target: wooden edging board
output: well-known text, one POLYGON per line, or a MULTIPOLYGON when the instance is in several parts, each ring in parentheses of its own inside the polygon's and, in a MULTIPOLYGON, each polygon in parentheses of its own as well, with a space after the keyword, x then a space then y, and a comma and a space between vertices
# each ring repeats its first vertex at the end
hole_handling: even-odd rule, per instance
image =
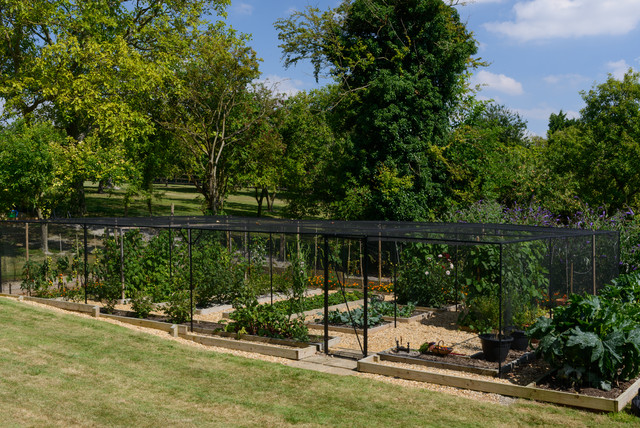
POLYGON ((401 368, 382 364, 378 361, 385 359, 383 355, 374 354, 358 361, 357 366, 358 371, 432 383, 464 389, 534 400, 589 409, 598 411, 613 412, 619 412, 627 405, 636 394, 640 385, 640 378, 623 393, 615 399, 588 396, 580 394, 549 390, 530 386, 513 385, 495 382, 488 380, 473 379, 454 375, 435 373, 424 370, 401 368))
POLYGON ((185 339, 210 346, 214 346, 243 351, 252 352, 295 360, 299 360, 314 355, 317 351, 317 346, 311 345, 301 348, 285 348, 258 342, 248 342, 229 338, 197 335, 188 333, 178 335, 185 339))
MULTIPOLYGON (((247 341, 289 346, 293 346, 303 348, 312 345, 316 346, 319 352, 323 347, 323 343, 317 342, 302 342, 291 339, 279 339, 245 334, 241 336, 241 339, 247 341)), ((238 337, 237 333, 226 332, 222 331, 213 331, 209 329, 198 327, 194 327, 192 331, 194 333, 209 334, 222 337, 232 338, 236 338, 238 337)), ((329 346, 335 346, 340 342, 341 338, 339 337, 329 337, 329 346)))
POLYGON ((379 354, 381 360, 408 364, 412 364, 435 368, 443 369, 456 370, 483 375, 485 376, 496 377, 498 376, 498 369, 490 369, 475 367, 469 367, 442 361, 443 362, 426 360, 404 356, 398 356, 384 353, 386 354, 379 354))
MULTIPOLYGON (((335 326, 329 325, 328 330, 334 332, 348 333, 355 334, 357 331, 357 334, 364 334, 364 330, 359 328, 355 328, 355 333, 353 327, 349 327, 335 326)), ((372 334, 388 328, 392 325, 389 323, 385 323, 368 329, 368 334, 372 334)), ((307 327, 311 329, 324 329, 324 324, 308 323, 307 327)))
POLYGON ((201 336, 196 334, 188 333, 188 325, 177 325, 156 321, 106 314, 99 314, 103 317, 117 320, 126 323, 143 327, 152 328, 171 333, 177 326, 177 336, 203 344, 211 346, 223 347, 229 349, 260 353, 261 354, 297 360, 303 358, 313 355, 317 350, 317 346, 312 344, 307 344, 303 342, 285 343, 275 344, 272 339, 271 343, 254 342, 258 336, 246 335, 239 340, 236 339, 236 335, 232 334, 228 337, 221 337, 201 336), (281 348, 282 345, 292 347, 290 348, 281 348))
POLYGON ((78 312, 91 314, 96 317, 99 312, 99 307, 94 305, 73 302, 61 300, 41 298, 21 295, 22 296, 17 296, 18 300, 22 300, 31 301, 55 307, 66 310, 78 312))

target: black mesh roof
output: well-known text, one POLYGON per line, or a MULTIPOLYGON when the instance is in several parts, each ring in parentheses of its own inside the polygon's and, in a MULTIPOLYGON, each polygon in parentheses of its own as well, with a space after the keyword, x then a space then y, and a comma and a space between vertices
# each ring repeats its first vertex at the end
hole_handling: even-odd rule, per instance
POLYGON ((76 218, 48 220, 48 223, 84 225, 93 227, 160 228, 171 228, 180 229, 184 228, 240 232, 315 235, 353 239, 367 238, 371 240, 421 240, 468 244, 488 244, 511 243, 535 240, 598 235, 603 234, 613 234, 617 232, 502 224, 444 223, 408 222, 344 221, 322 220, 295 220, 222 216, 168 216, 170 217, 76 218))

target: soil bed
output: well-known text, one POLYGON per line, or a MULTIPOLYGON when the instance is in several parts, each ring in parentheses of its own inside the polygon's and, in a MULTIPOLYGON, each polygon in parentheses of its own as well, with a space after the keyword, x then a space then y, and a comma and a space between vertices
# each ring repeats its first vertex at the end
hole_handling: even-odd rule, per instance
POLYGON ((605 391, 597 388, 587 387, 572 387, 558 378, 551 374, 545 377, 536 384, 537 388, 573 393, 595 397, 600 397, 604 398, 615 399, 631 387, 640 377, 627 381, 621 382, 617 385, 612 385, 611 391, 605 391))
MULTIPOLYGON (((442 356, 430 354, 422 354, 418 351, 404 352, 396 352, 394 349, 383 353, 385 354, 401 356, 413 358, 421 360, 430 361, 441 363, 485 369, 493 369, 497 370, 498 366, 497 362, 490 362, 485 360, 482 352, 471 355, 459 355, 454 352, 451 354, 442 356)), ((504 366, 517 361, 523 357, 528 352, 522 351, 510 350, 506 360, 501 364, 504 366)))

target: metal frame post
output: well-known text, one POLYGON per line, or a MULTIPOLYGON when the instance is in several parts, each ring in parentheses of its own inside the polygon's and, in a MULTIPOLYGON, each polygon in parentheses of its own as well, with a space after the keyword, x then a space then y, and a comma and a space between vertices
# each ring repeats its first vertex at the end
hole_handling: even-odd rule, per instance
POLYGON ((191 228, 188 229, 188 244, 189 266, 189 272, 190 294, 190 321, 191 331, 193 331, 193 282, 192 259, 192 245, 191 228))
POLYGON ((85 305, 88 301, 88 295, 87 291, 88 279, 88 237, 87 239, 88 233, 87 226, 85 223, 83 226, 84 231, 83 235, 84 245, 84 278, 85 300, 85 305))
POLYGON ((125 297, 125 290, 124 267, 124 238, 123 229, 119 227, 120 243, 120 269, 121 291, 121 297, 124 301, 125 297))
POLYGON ((324 239, 324 281, 324 350, 325 354, 329 354, 329 326, 328 324, 329 312, 328 308, 329 304, 328 293, 329 295, 329 287, 328 283, 329 279, 328 252, 328 238, 325 234, 324 239))
POLYGON ((364 314, 363 313, 364 319, 363 351, 364 357, 368 356, 368 238, 366 235, 363 239, 363 282, 364 314))
POLYGON ((270 286, 270 297, 271 305, 273 305, 273 250, 272 233, 269 233, 269 264, 270 286))
MULTIPOLYGON (((503 327, 502 324, 502 320, 503 312, 502 314, 503 281, 503 244, 501 243, 499 247, 500 252, 499 253, 499 302, 498 337, 499 344, 500 350, 502 347, 502 342, 503 336, 502 331, 503 327)), ((498 357, 498 374, 501 378, 502 374, 501 369, 502 363, 498 357)))

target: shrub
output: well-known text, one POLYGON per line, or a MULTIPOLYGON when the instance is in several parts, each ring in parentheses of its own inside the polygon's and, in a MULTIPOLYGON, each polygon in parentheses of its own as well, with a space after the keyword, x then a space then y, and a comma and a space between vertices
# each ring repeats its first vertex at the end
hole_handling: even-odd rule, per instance
POLYGON ((236 332, 244 331, 248 334, 277 338, 289 338, 301 341, 308 341, 308 329, 304 322, 304 318, 299 318, 291 320, 287 313, 275 306, 267 305, 259 305, 257 299, 253 298, 245 298, 245 304, 239 304, 238 300, 234 305, 235 309, 230 316, 234 322, 229 327, 236 332))
POLYGON ((179 290, 173 292, 170 296, 164 308, 164 312, 168 317, 170 322, 180 324, 187 322, 191 319, 190 294, 188 290, 179 290))
POLYGON ((421 306, 439 307, 450 301, 455 301, 454 265, 449 255, 436 246, 420 243, 416 243, 403 248, 396 288, 398 302, 402 304, 413 302, 421 306))
POLYGON ((146 318, 154 308, 153 301, 152 297, 144 291, 135 291, 131 298, 131 305, 132 309, 135 313, 138 318, 146 318))
POLYGON ((640 372, 640 294, 637 294, 640 277, 636 275, 620 276, 614 285, 609 285, 603 289, 601 296, 582 295, 572 295, 567 306, 553 309, 553 319, 540 317, 528 332, 528 336, 541 341, 536 351, 553 367, 558 369, 558 377, 571 385, 580 386, 589 386, 609 390, 614 383, 635 378, 640 372))

